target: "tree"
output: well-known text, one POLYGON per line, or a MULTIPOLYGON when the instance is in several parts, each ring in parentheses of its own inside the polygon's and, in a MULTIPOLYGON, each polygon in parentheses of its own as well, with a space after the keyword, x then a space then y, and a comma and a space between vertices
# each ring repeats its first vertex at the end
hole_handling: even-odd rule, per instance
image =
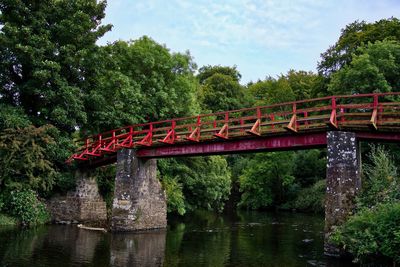
POLYGON ((50 191, 55 182, 56 172, 49 156, 46 151, 48 145, 54 144, 54 140, 51 134, 52 126, 44 126, 37 128, 33 126, 29 126, 21 129, 14 129, 10 128, 0 132, 0 161, 2 168, 0 174, 0 187, 9 190, 21 190, 26 188, 44 192, 50 191))
MULTIPOLYGON (((181 158, 160 160, 158 165, 160 172, 161 179, 170 186, 182 190, 185 203, 185 210, 192 210, 200 208, 204 208, 210 210, 222 211, 224 207, 224 203, 229 197, 231 181, 231 174, 228 168, 225 158, 220 156, 212 156, 208 157, 203 157, 181 158), (172 184, 170 180, 172 177, 178 184, 172 184)), ((179 192, 173 195, 171 191, 169 197, 173 196, 174 203, 170 203, 170 207, 175 207, 178 212, 184 211, 179 203, 182 199, 179 192)))
POLYGON ((386 39, 400 41, 400 22, 398 18, 392 18, 380 20, 374 23, 368 23, 364 21, 356 21, 346 26, 342 31, 338 41, 334 45, 329 47, 328 50, 321 54, 322 61, 318 63, 318 69, 319 73, 325 76, 329 76, 351 62, 354 54, 357 54, 358 47, 369 42, 382 41, 386 39))
POLYGON ((256 100, 255 105, 266 105, 294 101, 296 97, 290 85, 290 84, 284 76, 282 76, 277 79, 270 77, 263 81, 259 81, 249 86, 249 90, 256 100))
POLYGON ((311 98, 316 97, 321 90, 323 85, 323 80, 321 76, 312 72, 303 71, 289 70, 287 74, 280 77, 287 80, 295 96, 296 100, 310 99, 311 98))
POLYGON ((231 77, 234 81, 239 83, 240 79, 241 79, 241 75, 237 69, 236 70, 236 66, 231 67, 218 65, 216 66, 207 65, 200 68, 197 77, 200 83, 200 84, 204 84, 207 79, 215 74, 220 74, 231 77))
POLYGON ((75 0, 71 1, 66 0, 23 1, 3 0, 0 5, 0 88, 1 102, 14 106, 21 107, 35 126, 41 126, 49 123, 64 131, 73 132, 77 126, 87 121, 83 100, 85 84, 88 77, 91 73, 87 72, 85 61, 88 56, 96 50, 96 40, 112 27, 109 25, 99 26, 104 16, 106 1, 86 0, 88 1, 75 0))
POLYGON ((199 105, 196 100, 197 82, 193 75, 195 65, 192 61, 190 54, 172 53, 164 46, 145 36, 139 39, 129 42, 119 41, 101 48, 95 60, 98 62, 93 71, 97 74, 97 79, 93 81, 94 86, 89 91, 86 98, 86 104, 89 124, 85 124, 83 128, 93 132, 97 132, 132 124, 158 120, 169 119, 174 117, 185 116, 199 113, 199 105))
POLYGON ((268 208, 284 203, 289 188, 294 182, 293 170, 294 164, 294 153, 280 152, 270 152, 268 153, 258 154, 252 159, 250 161, 240 177, 240 191, 242 192, 241 201, 238 206, 246 207, 251 209, 268 208))
POLYGON ((235 67, 207 66, 200 68, 197 78, 201 84, 200 93, 200 97, 202 104, 202 108, 203 112, 214 112, 230 110, 243 108, 249 106, 251 102, 245 88, 240 85, 239 81, 241 76, 235 67))
POLYGON ((354 55, 353 59, 349 65, 347 65, 332 75, 330 84, 328 86, 328 91, 334 94, 353 94, 377 92, 389 92, 393 90, 399 90, 400 82, 398 74, 400 70, 400 43, 396 41, 379 41, 357 48, 357 55, 354 55))

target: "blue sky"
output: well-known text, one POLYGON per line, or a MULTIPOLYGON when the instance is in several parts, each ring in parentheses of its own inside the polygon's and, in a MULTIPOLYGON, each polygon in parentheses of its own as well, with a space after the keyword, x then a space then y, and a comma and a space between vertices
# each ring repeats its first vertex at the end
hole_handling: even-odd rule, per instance
POLYGON ((108 0, 104 23, 110 23, 114 25, 113 29, 102 38, 98 43, 103 44, 117 40, 133 40, 145 35, 162 44, 174 52, 184 52, 189 50, 198 66, 213 65, 236 66, 242 75, 242 84, 269 76, 284 74, 290 69, 315 71, 317 63, 320 59, 320 53, 324 52, 328 47, 336 42, 340 34, 340 30, 347 24, 357 20, 364 20, 371 22, 384 18, 395 16, 400 17, 400 0, 292 0, 239 0, 221 1, 199 0, 146 0, 141 1, 129 0, 108 0))

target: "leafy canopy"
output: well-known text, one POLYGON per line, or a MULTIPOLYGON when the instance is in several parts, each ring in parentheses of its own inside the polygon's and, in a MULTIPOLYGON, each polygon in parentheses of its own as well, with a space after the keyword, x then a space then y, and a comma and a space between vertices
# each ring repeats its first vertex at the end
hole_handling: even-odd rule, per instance
POLYGON ((386 39, 400 41, 400 20, 392 17, 392 18, 380 20, 374 23, 368 23, 364 21, 356 21, 347 25, 342 31, 338 41, 327 49, 321 56, 322 60, 318 65, 318 69, 319 73, 325 76, 329 76, 333 73, 339 70, 352 61, 353 54, 357 54, 357 50, 362 44, 373 43, 377 41, 382 41, 386 39))
POLYGON ((354 56, 350 64, 345 66, 341 69, 332 75, 330 84, 328 86, 328 91, 332 94, 353 94, 379 92, 399 91, 400 80, 398 75, 400 71, 400 42, 396 41, 385 41, 379 41, 357 48, 358 54, 354 56))
POLYGON ((60 0, 26 1, 3 0, 0 5, 0 70, 0 88, 1 102, 21 107, 34 125, 39 126, 50 123, 65 131, 72 132, 76 126, 86 122, 87 118, 84 107, 83 99, 85 83, 89 75, 85 63, 86 58, 96 50, 96 40, 112 27, 108 25, 100 26, 100 21, 104 17, 105 1, 87 0, 60 0))

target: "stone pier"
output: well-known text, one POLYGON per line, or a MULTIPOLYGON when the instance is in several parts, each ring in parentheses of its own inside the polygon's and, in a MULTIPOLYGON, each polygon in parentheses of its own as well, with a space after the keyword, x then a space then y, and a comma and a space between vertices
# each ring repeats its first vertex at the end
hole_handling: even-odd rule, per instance
POLYGON ((155 159, 141 159, 136 157, 135 150, 131 149, 123 149, 118 151, 117 158, 117 165, 114 196, 112 211, 111 226, 111 231, 129 231, 144 230, 160 228, 165 228, 167 225, 166 215, 167 213, 165 193, 156 177, 157 165, 155 159))
POLYGON ((85 171, 79 170, 75 172, 76 182, 76 186, 75 190, 67 192, 66 196, 54 196, 48 201, 47 206, 51 214, 52 221, 57 222, 79 222, 98 225, 105 225, 107 220, 106 202, 105 202, 99 193, 96 180, 91 171, 85 171))
POLYGON ((326 177, 327 183, 325 209, 325 244, 324 249, 326 255, 335 256, 339 256, 343 253, 340 249, 329 243, 329 236, 335 228, 347 220, 349 215, 353 214, 355 198, 361 187, 361 164, 359 144, 356 138, 355 133, 338 131, 332 131, 327 133, 327 164, 326 177))

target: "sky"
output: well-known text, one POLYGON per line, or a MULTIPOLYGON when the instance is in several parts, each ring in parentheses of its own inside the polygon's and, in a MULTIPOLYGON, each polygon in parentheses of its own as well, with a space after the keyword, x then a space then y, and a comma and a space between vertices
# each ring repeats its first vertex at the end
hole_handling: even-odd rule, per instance
POLYGON ((357 20, 371 22, 390 17, 400 17, 400 0, 259 0, 232 0, 228 1, 192 0, 108 0, 106 11, 106 17, 102 23, 113 23, 113 30, 100 39, 99 44, 104 44, 118 40, 135 40, 146 34, 157 42, 166 46, 172 52, 182 52, 189 51, 198 67, 209 65, 236 66, 242 76, 241 84, 243 84, 270 76, 275 77, 292 69, 298 70, 315 71, 322 52, 335 43, 340 35, 340 31, 348 24, 357 20))

